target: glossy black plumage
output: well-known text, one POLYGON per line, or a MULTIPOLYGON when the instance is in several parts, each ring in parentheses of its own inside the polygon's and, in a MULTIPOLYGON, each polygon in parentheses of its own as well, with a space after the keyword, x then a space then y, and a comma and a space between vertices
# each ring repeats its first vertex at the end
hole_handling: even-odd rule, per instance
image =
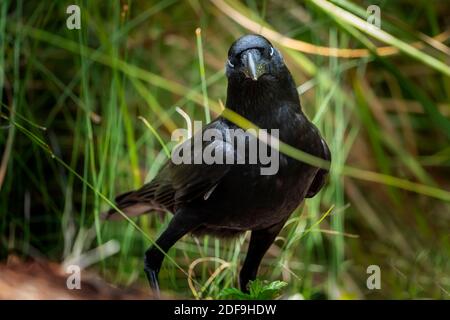
MULTIPOLYGON (((248 252, 240 274, 240 286, 245 291, 248 281, 255 278, 262 258, 292 212, 307 197, 312 197, 319 192, 326 180, 327 171, 304 164, 280 153, 279 158, 279 171, 274 175, 261 175, 261 164, 184 164, 176 165, 169 160, 155 179, 138 190, 129 192, 116 198, 117 206, 127 214, 132 216, 155 210, 169 211, 175 214, 168 227, 156 242, 165 252, 186 233, 202 234, 206 233, 224 236, 231 236, 248 230, 252 231, 248 252)), ((295 84, 289 71, 285 65, 281 55, 264 37, 256 35, 248 35, 237 40, 230 48, 226 68, 228 83, 226 107, 242 115, 260 128, 267 129, 279 129, 280 140, 303 151, 327 160, 331 159, 328 147, 316 128, 306 117, 301 110, 299 99, 295 84)), ((145 254, 145 271, 153 288, 157 288, 157 275, 164 256, 158 248, 152 247, 145 254)), ((217 141, 203 142, 203 147, 214 147, 217 152, 223 151, 235 159, 239 156, 230 144, 217 141)), ((224 133, 227 129, 239 129, 236 125, 223 117, 219 117, 202 130, 214 128, 224 133)), ((111 209, 107 216, 113 217, 118 215, 111 209)))

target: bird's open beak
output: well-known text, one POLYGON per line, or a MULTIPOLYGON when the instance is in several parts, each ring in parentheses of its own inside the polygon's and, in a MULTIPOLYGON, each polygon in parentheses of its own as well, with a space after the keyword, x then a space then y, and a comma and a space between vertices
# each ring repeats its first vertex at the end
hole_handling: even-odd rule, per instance
POLYGON ((260 76, 265 73, 265 64, 261 62, 260 56, 261 55, 257 54, 251 50, 247 50, 249 51, 245 52, 244 67, 243 73, 244 73, 246 77, 250 78, 255 81, 257 81, 260 76))

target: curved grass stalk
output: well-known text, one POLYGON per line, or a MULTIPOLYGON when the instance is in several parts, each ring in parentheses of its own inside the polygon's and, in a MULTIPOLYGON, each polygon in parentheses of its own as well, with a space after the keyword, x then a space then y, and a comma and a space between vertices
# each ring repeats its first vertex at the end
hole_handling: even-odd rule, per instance
POLYGON ((443 62, 427 54, 422 52, 411 45, 406 43, 399 39, 367 22, 347 11, 325 0, 307 0, 319 8, 328 15, 334 18, 344 22, 377 39, 378 40, 388 44, 409 56, 425 64, 449 77, 450 75, 450 67, 443 62))
MULTIPOLYGON (((236 22, 245 28, 255 33, 258 33, 264 36, 270 40, 276 42, 285 47, 305 53, 309 54, 345 58, 359 58, 368 57, 372 54, 370 50, 366 49, 334 48, 314 45, 310 43, 285 36, 271 28, 263 26, 249 18, 222 0, 212 0, 213 3, 224 13, 236 22)), ((389 56, 397 54, 401 51, 396 45, 377 47, 375 52, 380 56, 389 56)), ((450 35, 450 30, 446 30, 446 31, 432 38, 434 41, 441 42, 445 41, 450 35)), ((411 47, 420 49, 424 47, 423 42, 415 42, 410 45, 411 47)))
POLYGON ((149 129, 156 138, 163 148, 167 157, 170 158, 170 152, 166 145, 159 134, 157 132, 144 117, 140 116, 138 116, 138 120, 139 119, 144 122, 144 123, 149 129))

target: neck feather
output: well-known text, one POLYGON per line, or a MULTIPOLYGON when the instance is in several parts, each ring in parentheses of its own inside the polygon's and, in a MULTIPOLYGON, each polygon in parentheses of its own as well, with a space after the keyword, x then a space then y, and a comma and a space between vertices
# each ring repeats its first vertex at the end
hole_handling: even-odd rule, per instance
POLYGON ((260 119, 270 119, 273 115, 277 113, 278 109, 284 106, 291 106, 296 109, 296 112, 301 112, 299 99, 295 84, 288 70, 284 79, 264 79, 257 81, 241 81, 234 79, 230 79, 228 85, 226 107, 238 113, 249 120, 258 124, 260 119))

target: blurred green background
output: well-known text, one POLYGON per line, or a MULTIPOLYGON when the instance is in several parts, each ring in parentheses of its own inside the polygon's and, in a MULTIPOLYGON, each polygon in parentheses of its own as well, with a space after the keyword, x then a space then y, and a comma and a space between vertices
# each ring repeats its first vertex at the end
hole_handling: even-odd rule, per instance
MULTIPOLYGON (((174 1, 4 1, 0 3, 0 203, 0 259, 4 262, 11 253, 26 259, 44 259, 61 262, 77 261, 117 286, 145 286, 142 254, 169 221, 170 215, 151 214, 131 221, 105 222, 98 218, 116 194, 139 186, 153 178, 166 158, 161 142, 171 148, 170 135, 175 128, 187 126, 175 109, 178 105, 195 120, 204 120, 207 114, 214 118, 226 98, 225 63, 229 46, 237 38, 246 33, 262 33, 281 51, 298 87, 303 109, 325 137, 333 154, 331 173, 326 188, 295 211, 264 259, 259 272, 260 279, 287 281, 284 297, 302 299, 398 299, 425 298, 448 299, 450 288, 450 66, 450 1, 350 1, 346 0, 268 1, 174 1), (81 10, 81 30, 66 28, 67 6, 77 4, 81 10), (369 290, 366 284, 369 265, 379 265, 381 272, 381 290, 369 290), (369 4, 380 6, 382 32, 367 24, 369 4)), ((237 286, 237 275, 249 239, 248 234, 234 240, 186 236, 169 251, 160 274, 161 290, 177 297, 192 298, 218 298, 223 289, 237 286)))

